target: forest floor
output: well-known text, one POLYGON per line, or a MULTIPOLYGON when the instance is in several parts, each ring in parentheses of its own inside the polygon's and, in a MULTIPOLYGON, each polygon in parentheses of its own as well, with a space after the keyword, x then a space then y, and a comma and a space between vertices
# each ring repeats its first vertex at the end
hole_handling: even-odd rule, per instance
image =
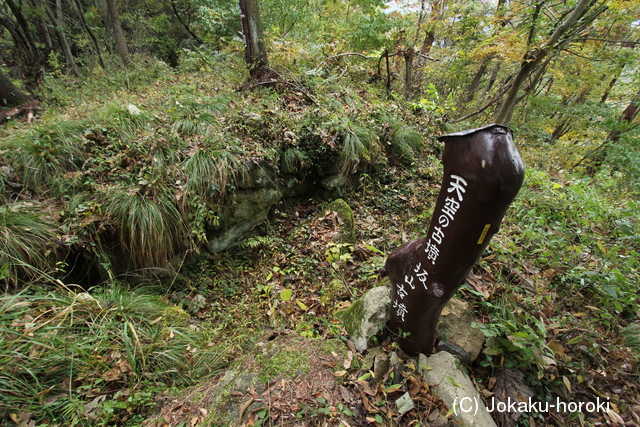
MULTIPOLYGON (((199 262, 199 269, 188 271, 174 283, 173 301, 180 302, 202 322, 229 324, 228 336, 235 345, 229 345, 231 360, 236 351, 259 337, 286 330, 315 339, 347 338, 335 314, 369 289, 380 284, 377 273, 389 253, 406 241, 422 236, 428 225, 431 207, 439 190, 437 164, 423 163, 411 172, 393 167, 379 182, 355 184, 357 190, 344 197, 354 212, 358 244, 337 244, 335 238, 339 231, 335 218, 326 214, 327 202, 312 198, 283 201, 257 235, 229 252, 214 255, 199 262), (228 321, 229 317, 242 319, 241 323, 228 321), (289 298, 281 298, 284 290, 289 298)), ((585 410, 526 414, 517 425, 529 426, 636 425, 640 424, 638 352, 624 345, 623 339, 608 332, 597 307, 588 304, 589 295, 566 295, 551 283, 564 272, 551 269, 541 271, 534 267, 530 253, 513 248, 503 252, 517 226, 509 215, 502 229, 457 295, 471 304, 482 320, 488 339, 485 352, 469 369, 470 375, 489 395, 496 382, 496 373, 503 367, 516 367, 525 374, 525 383, 535 391, 534 402, 589 402, 606 401, 610 410, 590 413, 585 410), (531 324, 527 311, 540 321, 538 325, 531 324), (540 328, 535 335, 531 328, 540 328)), ((377 382, 367 378, 367 369, 362 369, 363 356, 353 352, 356 360, 343 373, 342 396, 336 395, 341 404, 326 408, 326 399, 319 397, 315 403, 313 425, 339 425, 341 419, 351 419, 355 425, 419 425, 420 420, 435 420, 435 415, 448 413, 429 393, 428 386, 416 380, 415 363, 407 359, 404 384, 413 390, 417 408, 403 415, 398 414, 395 400, 400 396, 389 378, 377 382), (349 411, 347 398, 353 393, 363 398, 357 412, 349 411)), ((255 411, 246 425, 291 425, 275 410, 269 415, 255 411)), ((392 343, 388 341, 382 344, 391 350, 392 343)), ((334 370, 342 371, 341 362, 334 370)))

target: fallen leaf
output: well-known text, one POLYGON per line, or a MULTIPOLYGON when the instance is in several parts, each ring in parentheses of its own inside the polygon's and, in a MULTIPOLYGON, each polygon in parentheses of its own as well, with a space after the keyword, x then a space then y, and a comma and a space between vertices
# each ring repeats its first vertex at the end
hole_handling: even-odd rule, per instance
POLYGON ((292 290, 290 289, 283 289, 280 295, 282 301, 283 301, 287 302, 291 300, 292 294, 292 290))
POLYGON ((552 340, 548 343, 548 347, 553 351, 554 355, 558 355, 562 357, 564 357, 565 354, 563 346, 558 342, 554 340, 552 340))
POLYGON ((347 357, 344 361, 343 364, 344 368, 348 370, 351 366, 353 359, 353 353, 352 351, 348 351, 347 353, 347 357))

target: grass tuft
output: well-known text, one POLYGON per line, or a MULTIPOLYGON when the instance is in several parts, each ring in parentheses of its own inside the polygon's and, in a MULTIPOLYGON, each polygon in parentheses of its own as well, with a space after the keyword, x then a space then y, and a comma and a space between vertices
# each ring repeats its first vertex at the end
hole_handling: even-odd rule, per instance
POLYGON ((280 168, 283 173, 288 174, 294 174, 299 172, 306 167, 307 163, 307 157, 304 152, 303 152, 297 148, 287 148, 282 154, 280 161, 280 168))
POLYGON ((6 145, 8 149, 7 157, 27 188, 38 194, 43 194, 50 190, 55 180, 66 173, 79 170, 86 158, 86 153, 81 149, 82 138, 78 123, 62 123, 28 133, 6 145))
POLYGON ((368 130, 362 127, 352 126, 344 130, 343 139, 343 148, 340 157, 340 175, 347 176, 356 173, 361 162, 370 162, 373 146, 373 136, 368 130))
POLYGON ((424 144, 421 136, 415 128, 406 124, 398 123, 393 128, 389 140, 391 153, 400 159, 405 164, 409 163, 415 159, 424 149, 424 144))
POLYGON ((104 202, 103 210, 106 216, 114 221, 120 233, 120 240, 123 248, 136 268, 142 268, 163 265, 184 246, 185 237, 187 233, 185 223, 182 216, 176 206, 174 196, 169 192, 159 192, 154 196, 148 193, 143 194, 143 189, 136 187, 118 189, 102 195, 104 202))
POLYGON ((126 419, 137 412, 146 412, 154 403, 153 395, 143 391, 142 387, 181 387, 189 385, 197 378, 218 372, 222 363, 220 350, 207 344, 211 329, 203 326, 202 333, 191 331, 183 321, 189 315, 175 316, 177 308, 168 304, 159 296, 117 285, 107 288, 95 288, 92 293, 64 291, 33 295, 23 292, 16 295, 0 297, 0 331, 4 337, 0 344, 0 392, 3 396, 2 411, 7 414, 29 411, 32 420, 43 425, 49 421, 59 425, 117 425, 117 421, 126 419))
POLYGON ((58 236, 55 225, 39 216, 22 211, 15 205, 0 206, 0 240, 3 244, 0 248, 0 280, 7 285, 17 286, 19 281, 30 280, 40 277, 52 269, 51 256, 54 250, 54 239, 58 236))
POLYGON ((187 159, 184 163, 184 172, 187 177, 186 190, 185 195, 191 192, 196 194, 209 201, 215 196, 219 196, 223 197, 226 194, 227 186, 234 183, 240 168, 240 161, 231 153, 228 150, 209 147, 200 147, 192 154, 187 159))

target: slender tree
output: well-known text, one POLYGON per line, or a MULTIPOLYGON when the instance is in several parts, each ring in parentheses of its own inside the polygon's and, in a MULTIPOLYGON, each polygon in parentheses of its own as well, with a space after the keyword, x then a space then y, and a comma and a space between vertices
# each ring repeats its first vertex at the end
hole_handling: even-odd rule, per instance
MULTIPOLYGON (((565 38, 571 31, 578 22, 594 5, 593 0, 580 0, 567 16, 554 30, 550 37, 539 46, 529 48, 525 54, 519 70, 511 83, 511 85, 502 101, 501 105, 495 116, 494 121, 501 124, 509 125, 518 99, 518 94, 525 82, 529 79, 539 66, 543 65, 546 57, 553 52, 559 50, 564 43, 568 42, 565 38)), ((531 41, 533 38, 533 28, 528 36, 531 41)))
POLYGON ((62 9, 60 0, 56 0, 54 5, 55 9, 52 11, 45 1, 44 8, 46 13, 55 31, 61 46, 66 63, 67 71, 74 76, 80 76, 80 73, 78 69, 65 33, 62 24, 62 9))
POLYGON ((106 0, 108 13, 112 23, 116 42, 116 49, 125 67, 129 67, 131 63, 130 55, 122 27, 120 21, 118 9, 116 4, 116 0, 106 0))
POLYGON ((91 39, 97 54, 99 62, 104 71, 106 70, 106 66, 101 46, 95 34, 86 21, 84 14, 84 11, 79 1, 80 0, 72 0, 73 4, 76 9, 81 22, 82 26, 85 30, 91 39))
POLYGON ((268 68, 268 64, 267 55, 264 38, 263 28, 260 16, 258 0, 239 0, 242 22, 242 26, 245 45, 245 60, 249 68, 250 76, 255 79, 262 75, 268 68))

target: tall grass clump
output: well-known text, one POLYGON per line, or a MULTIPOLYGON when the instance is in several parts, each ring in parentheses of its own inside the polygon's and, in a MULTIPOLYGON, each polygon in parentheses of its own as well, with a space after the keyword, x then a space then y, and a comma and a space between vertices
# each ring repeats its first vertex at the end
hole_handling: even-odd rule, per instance
POLYGON ((38 194, 43 194, 52 189, 54 182, 66 173, 79 170, 87 156, 82 147, 82 123, 62 122, 61 123, 37 129, 3 144, 3 148, 8 148, 6 155, 7 159, 21 179, 27 189, 38 194))
POLYGON ((182 216, 177 208, 174 195, 167 191, 157 191, 136 187, 116 189, 103 194, 100 198, 103 202, 103 213, 115 224, 120 236, 120 242, 133 267, 138 268, 161 266, 185 246, 186 226, 182 216))
POLYGON ((2 244, 0 248, 0 281, 4 282, 6 286, 16 286, 23 280, 30 280, 40 277, 47 272, 51 271, 54 264, 52 255, 55 248, 54 240, 57 236, 57 229, 55 225, 42 217, 26 212, 14 204, 0 206, 0 240, 2 244))
POLYGON ((424 144, 421 136, 414 127, 401 123, 395 123, 390 129, 388 140, 390 150, 392 154, 406 164, 407 164, 416 159, 416 158, 424 149, 424 144))
POLYGON ((304 152, 297 148, 292 147, 285 150, 282 154, 280 160, 280 168, 283 173, 288 174, 294 174, 302 170, 306 166, 308 161, 307 157, 304 152))
POLYGON ((214 331, 204 325, 199 333, 189 329, 184 321, 188 316, 184 311, 165 302, 158 296, 117 285, 93 290, 91 294, 64 289, 36 294, 23 292, 16 295, 0 297, 0 330, 4 338, 0 343, 0 392, 3 398, 0 404, 0 423, 7 425, 10 414, 24 414, 37 425, 131 425, 143 420, 154 401, 155 392, 168 387, 183 387, 204 376, 217 373, 221 366, 221 351, 209 345, 208 339, 214 331))
POLYGON ((422 137, 418 131, 414 126, 404 123, 399 117, 385 110, 374 112, 373 117, 375 118, 377 125, 381 130, 380 139, 381 144, 388 154, 396 158, 401 162, 405 164, 409 164, 417 158, 419 154, 424 151, 424 142, 422 137))
POLYGON ((372 153, 374 146, 374 137, 368 129, 358 126, 349 126, 342 132, 342 139, 343 147, 340 156, 340 174, 346 177, 351 174, 356 173, 360 164, 364 162, 370 162, 372 158, 372 153))
POLYGON ((218 148, 215 146, 201 146, 188 156, 184 163, 184 172, 187 178, 185 195, 190 193, 194 193, 209 201, 215 196, 224 196, 229 185, 234 183, 240 171, 240 161, 230 152, 226 149, 218 148))
POLYGON ((8 182, 8 178, 4 172, 4 171, 0 169, 0 203, 5 203, 7 199, 6 198, 6 186, 8 182))
POLYGON ((209 98, 199 98, 196 100, 186 100, 176 101, 176 105, 169 111, 173 120, 172 131, 181 136, 189 136, 206 133, 207 129, 218 121, 221 114, 227 110, 227 99, 209 98))

